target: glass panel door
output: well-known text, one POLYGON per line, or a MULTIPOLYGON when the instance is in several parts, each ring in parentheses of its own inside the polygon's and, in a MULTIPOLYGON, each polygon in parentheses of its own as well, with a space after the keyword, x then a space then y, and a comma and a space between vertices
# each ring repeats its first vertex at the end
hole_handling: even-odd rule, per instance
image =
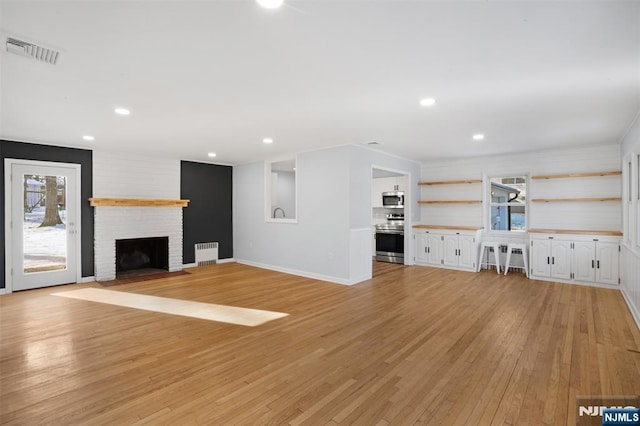
MULTIPOLYGON (((76 192, 77 179, 76 175, 79 169, 38 164, 11 164, 11 246, 9 247, 12 260, 11 274, 12 290, 22 290, 66 283, 77 282, 77 211, 78 206, 76 192)), ((57 163, 43 163, 55 165, 57 163)))
POLYGON ((66 204, 67 184, 65 176, 46 176, 27 174, 22 174, 23 196, 23 269, 24 274, 67 269, 67 234, 66 230, 68 217, 66 204))

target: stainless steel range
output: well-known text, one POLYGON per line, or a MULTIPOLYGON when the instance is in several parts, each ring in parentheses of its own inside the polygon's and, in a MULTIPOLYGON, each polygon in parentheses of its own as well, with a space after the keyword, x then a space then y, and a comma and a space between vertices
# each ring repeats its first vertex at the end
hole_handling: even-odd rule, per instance
POLYGON ((376 255, 374 260, 395 263, 404 263, 404 214, 400 213, 391 213, 387 215, 387 222, 382 224, 375 225, 376 255))

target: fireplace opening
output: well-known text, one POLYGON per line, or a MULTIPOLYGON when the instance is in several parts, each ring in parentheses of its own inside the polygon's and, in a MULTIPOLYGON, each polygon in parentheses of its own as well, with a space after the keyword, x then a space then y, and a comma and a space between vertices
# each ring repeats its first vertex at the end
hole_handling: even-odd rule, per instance
POLYGON ((143 275, 160 272, 165 272, 169 270, 169 241, 168 237, 155 237, 149 238, 126 239, 116 240, 116 277, 136 275, 143 275))

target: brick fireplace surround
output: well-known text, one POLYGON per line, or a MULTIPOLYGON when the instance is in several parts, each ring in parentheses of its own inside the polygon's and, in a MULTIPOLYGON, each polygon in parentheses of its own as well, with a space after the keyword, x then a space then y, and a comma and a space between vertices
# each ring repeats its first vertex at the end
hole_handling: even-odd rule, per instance
POLYGON ((183 218, 182 211, 183 205, 171 205, 159 206, 149 203, 157 200, 150 200, 145 204, 153 206, 123 204, 119 205, 104 205, 91 200, 95 210, 94 248, 95 252, 95 281, 108 281, 116 278, 116 240, 122 239, 158 237, 168 237, 169 243, 169 271, 179 271, 183 269, 182 258, 182 246, 183 242, 182 225, 183 218))

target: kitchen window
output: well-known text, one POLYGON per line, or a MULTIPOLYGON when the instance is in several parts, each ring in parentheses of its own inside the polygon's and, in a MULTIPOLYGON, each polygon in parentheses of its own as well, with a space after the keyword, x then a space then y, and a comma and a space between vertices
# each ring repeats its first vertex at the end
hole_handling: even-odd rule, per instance
POLYGON ((265 163, 265 222, 290 223, 297 223, 297 183, 296 158, 292 158, 280 161, 265 163))
POLYGON ((527 228, 527 219, 526 215, 527 205, 527 176, 523 175, 508 175, 510 176, 492 177, 488 178, 490 186, 489 189, 490 202, 488 204, 489 211, 487 216, 490 222, 488 227, 492 231, 503 231, 524 232, 527 228))

